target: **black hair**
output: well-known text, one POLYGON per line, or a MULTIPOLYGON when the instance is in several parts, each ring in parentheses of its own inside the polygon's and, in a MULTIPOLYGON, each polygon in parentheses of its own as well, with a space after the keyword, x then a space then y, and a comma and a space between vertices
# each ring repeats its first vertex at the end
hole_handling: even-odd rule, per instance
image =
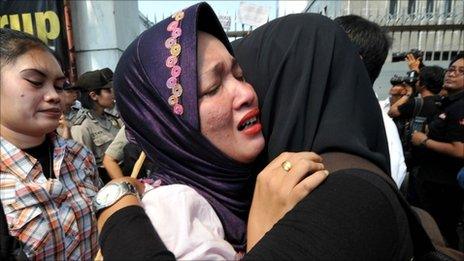
POLYGON ((431 92, 435 94, 437 94, 441 91, 444 81, 444 75, 445 71, 442 67, 436 66, 425 66, 420 70, 419 75, 419 84, 424 87, 431 92))
POLYGON ((81 91, 79 99, 78 99, 81 103, 82 107, 87 109, 91 110, 95 109, 95 101, 91 99, 90 94, 90 92, 94 92, 98 95, 100 95, 103 88, 101 89, 96 89, 89 92, 90 91, 81 91))
POLYGON ((387 57, 392 41, 386 30, 375 23, 356 15, 347 15, 338 17, 334 21, 341 26, 348 35, 350 39, 357 47, 365 65, 372 83, 376 80, 387 57))
POLYGON ((36 37, 30 34, 20 31, 14 30, 7 28, 0 28, 0 67, 15 61, 18 57, 33 49, 41 49, 48 52, 52 54, 61 66, 62 66, 60 59, 56 56, 55 52, 46 45, 46 44, 36 37))
POLYGON ((464 59, 464 52, 460 52, 455 56, 453 57, 448 67, 451 67, 453 63, 454 63, 458 60, 460 59, 464 59))

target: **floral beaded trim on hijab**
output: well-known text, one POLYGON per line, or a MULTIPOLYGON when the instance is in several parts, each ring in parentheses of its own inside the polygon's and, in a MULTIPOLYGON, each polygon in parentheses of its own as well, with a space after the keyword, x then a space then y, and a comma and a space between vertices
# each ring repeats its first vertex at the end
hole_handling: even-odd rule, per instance
POLYGON ((184 11, 180 11, 173 14, 172 17, 174 19, 167 27, 167 31, 171 32, 171 36, 165 40, 165 46, 169 51, 170 56, 167 57, 166 62, 166 66, 171 72, 171 77, 167 78, 166 84, 167 88, 172 90, 172 95, 168 99, 168 104, 173 108, 173 112, 178 115, 183 115, 183 107, 180 103, 180 98, 182 94, 183 90, 179 78, 182 70, 181 66, 178 65, 179 57, 182 48, 178 41, 180 36, 182 35, 181 22, 184 17, 184 11))

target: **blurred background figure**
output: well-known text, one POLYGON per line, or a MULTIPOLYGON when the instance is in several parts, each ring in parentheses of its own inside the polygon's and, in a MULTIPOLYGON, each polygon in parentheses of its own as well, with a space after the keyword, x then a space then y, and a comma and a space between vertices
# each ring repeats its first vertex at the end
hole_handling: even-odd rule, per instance
POLYGON ((87 72, 80 76, 76 84, 77 87, 82 89, 80 100, 82 107, 79 118, 75 120, 71 130, 72 138, 89 148, 94 154, 99 170, 100 176, 105 184, 111 179, 103 166, 103 158, 106 150, 117 134, 123 123, 118 117, 107 112, 104 110, 113 108, 114 104, 114 97, 112 87, 112 82, 113 72, 107 68, 104 69, 87 72))
MULTIPOLYGON (((379 75, 383 65, 387 57, 391 44, 391 39, 388 35, 385 29, 383 29, 377 24, 357 15, 349 15, 345 16, 337 17, 334 21, 343 28, 357 48, 360 56, 368 72, 372 85, 379 75)), ((391 175, 398 187, 400 187, 406 175, 406 167, 403 154, 400 138, 395 124, 387 114, 384 108, 387 104, 379 102, 382 112, 382 116, 387 137, 389 151, 391 175)))
POLYGON ((70 130, 71 126, 74 124, 75 120, 79 118, 82 111, 79 109, 82 107, 80 102, 77 100, 80 95, 80 88, 74 85, 72 85, 68 82, 66 82, 63 87, 63 91, 60 94, 61 106, 64 114, 60 118, 60 124, 57 130, 62 137, 67 139, 72 138, 70 130))
POLYGON ((421 147, 424 152, 418 165, 415 188, 417 195, 417 202, 410 202, 429 212, 436 221, 448 244, 452 247, 457 249, 459 240, 457 230, 458 225, 462 218, 462 212, 464 200, 464 191, 460 188, 456 179, 457 174, 464 166, 464 53, 459 53, 451 62, 445 74, 443 88, 447 90, 448 96, 442 99, 438 113, 423 131, 414 131, 410 142, 415 146, 421 147))

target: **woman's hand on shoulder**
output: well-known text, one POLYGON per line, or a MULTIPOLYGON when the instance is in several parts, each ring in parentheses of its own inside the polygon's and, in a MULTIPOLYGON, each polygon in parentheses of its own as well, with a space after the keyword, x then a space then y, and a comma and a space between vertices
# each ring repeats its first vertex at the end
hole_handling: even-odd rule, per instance
POLYGON ((318 155, 312 152, 300 152, 298 153, 284 152, 267 165, 258 175, 256 183, 248 221, 247 250, 251 249, 272 226, 305 197, 327 178, 328 172, 322 163, 322 158, 318 155))

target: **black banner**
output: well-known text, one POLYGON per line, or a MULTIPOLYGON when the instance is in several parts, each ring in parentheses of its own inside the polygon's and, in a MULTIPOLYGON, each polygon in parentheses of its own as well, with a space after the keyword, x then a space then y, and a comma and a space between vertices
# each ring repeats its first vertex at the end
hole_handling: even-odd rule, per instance
POLYGON ((64 71, 68 71, 69 66, 68 51, 67 43, 63 1, 47 0, 31 0, 27 1, 23 0, 0 0, 0 28, 9 28, 25 32, 36 36, 44 42, 55 51, 63 66, 64 71))

